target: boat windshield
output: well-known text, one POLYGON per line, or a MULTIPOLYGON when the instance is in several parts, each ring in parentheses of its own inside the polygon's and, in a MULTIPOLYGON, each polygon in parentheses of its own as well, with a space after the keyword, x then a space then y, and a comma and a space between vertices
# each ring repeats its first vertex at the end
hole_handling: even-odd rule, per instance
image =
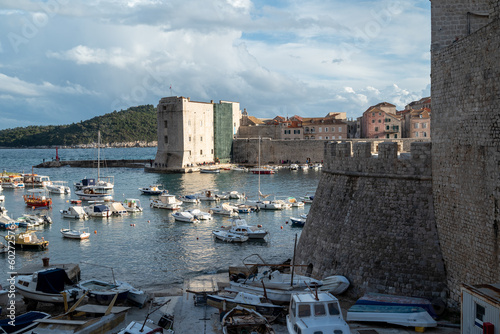
POLYGON ((310 305, 308 304, 303 304, 298 306, 298 317, 307 317, 311 316, 311 312, 310 305))
POLYGON ((338 307, 339 306, 335 303, 328 303, 328 308, 330 316, 331 315, 339 315, 340 313, 338 307))
POLYGON ((322 316, 326 315, 326 311, 325 306, 324 304, 315 304, 314 307, 314 315, 317 316, 322 316))

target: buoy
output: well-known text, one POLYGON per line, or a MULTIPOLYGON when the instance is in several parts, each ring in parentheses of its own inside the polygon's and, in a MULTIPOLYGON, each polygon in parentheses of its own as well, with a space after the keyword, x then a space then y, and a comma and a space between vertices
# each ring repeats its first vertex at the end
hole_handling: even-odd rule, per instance
POLYGON ((149 223, 150 223, 150 220, 146 221, 149 223))
POLYGON ((97 232, 98 231, 94 230, 94 234, 97 234, 97 232))
POLYGON ((197 240, 199 240, 198 236, 196 239, 197 240))
POLYGON ((36 209, 34 205, 32 208, 34 211, 36 209))
POLYGON ((258 228, 262 228, 262 225, 260 224, 257 225, 258 228))
POLYGON ((281 229, 283 229, 283 226, 281 226, 281 229))
POLYGON ((288 221, 284 222, 287 224, 288 224, 288 221))
POLYGON ((129 225, 135 227, 135 224, 131 224, 129 225))

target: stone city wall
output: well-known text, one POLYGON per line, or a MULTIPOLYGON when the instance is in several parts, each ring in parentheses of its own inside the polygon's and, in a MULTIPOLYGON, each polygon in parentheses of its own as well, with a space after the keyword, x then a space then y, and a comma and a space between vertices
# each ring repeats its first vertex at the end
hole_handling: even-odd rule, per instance
MULTIPOLYGON (((499 235, 500 213, 500 113, 499 109, 500 95, 500 21, 497 19, 480 30, 440 51, 432 53, 432 106, 433 150, 432 155, 435 214, 444 258, 448 275, 448 283, 452 299, 458 303, 460 299, 460 284, 470 284, 497 283, 500 276, 500 240, 499 235)), ((498 1, 495 2, 494 10, 498 11, 498 1)))
POLYGON ((397 154, 398 143, 378 143, 378 155, 371 155, 372 142, 346 143, 325 144, 325 162, 322 175, 304 228, 299 241, 296 254, 298 264, 309 265, 303 272, 309 272, 313 277, 322 278, 332 275, 342 275, 348 278, 351 284, 348 293, 353 297, 360 297, 365 291, 437 298, 446 296, 445 273, 433 212, 431 165, 431 143, 413 142, 409 154, 397 154))

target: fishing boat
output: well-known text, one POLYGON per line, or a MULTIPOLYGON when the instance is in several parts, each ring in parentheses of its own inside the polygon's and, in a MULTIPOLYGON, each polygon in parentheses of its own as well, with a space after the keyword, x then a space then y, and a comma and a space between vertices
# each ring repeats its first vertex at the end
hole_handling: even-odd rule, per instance
POLYGON ((107 189, 100 186, 95 185, 83 186, 80 190, 75 191, 75 195, 77 195, 79 199, 87 201, 109 201, 113 200, 113 194, 107 189))
POLYGON ((15 282, 16 292, 19 292, 24 298, 38 302, 57 303, 64 303, 66 297, 66 301, 75 301, 84 295, 84 291, 73 283, 69 278, 65 270, 60 268, 50 268, 37 271, 30 275, 17 275, 15 282))
POLYGON ((350 329, 343 317, 338 299, 327 292, 310 292, 306 293, 291 294, 289 313, 286 318, 287 329, 290 334, 295 334, 299 333, 304 334, 329 333, 351 333, 350 329))
POLYGON ((52 204, 52 200, 48 195, 46 189, 29 189, 27 194, 23 195, 23 200, 24 198, 25 204, 29 207, 34 207, 38 208, 43 207, 50 207, 52 204))
POLYGON ((216 295, 212 294, 207 295, 207 305, 217 308, 221 314, 226 312, 237 306, 241 306, 245 308, 252 309, 266 317, 269 321, 273 321, 284 312, 285 308, 281 305, 272 304, 269 300, 262 295, 251 294, 243 292, 231 293, 228 294, 220 293, 216 295))
POLYGON ((85 212, 84 207, 80 206, 70 206, 68 209, 60 210, 60 212, 63 218, 82 219, 88 219, 89 217, 87 213, 85 212))
POLYGON ((89 217, 106 218, 110 217, 111 215, 111 211, 108 206, 104 204, 94 203, 95 204, 91 204, 88 206, 84 207, 85 212, 89 217))
POLYGON ((36 320, 48 318, 52 316, 48 313, 36 311, 30 311, 23 314, 16 315, 14 323, 10 318, 0 320, 0 333, 5 334, 13 334, 24 333, 37 326, 39 324, 36 320))
POLYGON ((199 221, 192 215, 192 214, 186 211, 178 212, 180 211, 172 213, 172 217, 177 221, 186 222, 190 222, 190 223, 199 221))
POLYGON ((126 301, 130 289, 129 285, 119 281, 109 282, 97 279, 90 279, 81 281, 77 285, 78 287, 87 292, 87 295, 91 298, 95 299, 96 302, 100 304, 105 303, 109 303, 117 295, 115 303, 121 303, 126 301))
POLYGON ((10 235, 5 236, 5 240, 10 241, 14 238, 15 247, 22 249, 28 249, 43 250, 47 248, 49 243, 43 237, 40 239, 36 236, 35 231, 29 230, 28 231, 22 232, 15 235, 14 236, 10 235))
POLYGON ((51 184, 46 185, 46 189, 51 193, 58 194, 70 194, 71 192, 71 188, 67 185, 68 181, 52 181, 51 184))
POLYGON ((201 220, 211 220, 213 219, 212 215, 208 212, 205 212, 198 209, 191 209, 186 211, 193 215, 196 219, 201 220))
POLYGON ((223 332, 223 334, 236 334, 245 333, 268 334, 274 334, 275 332, 265 317, 256 311, 254 310, 239 306, 237 306, 225 314, 221 321, 223 332))
POLYGON ((64 228, 60 230, 61 234, 66 238, 75 239, 80 239, 80 240, 84 239, 88 239, 90 236, 89 228, 83 228, 76 230, 69 227, 66 229, 64 228))
POLYGON ((229 232, 237 234, 245 235, 249 237, 249 239, 264 239, 268 235, 268 231, 262 228, 262 226, 252 225, 248 225, 245 219, 237 218, 233 218, 229 220, 230 224, 229 226, 225 227, 229 232))
POLYGON ((25 185, 23 181, 23 177, 20 175, 2 175, 2 187, 5 189, 20 189, 25 188, 25 185))
POLYGON ((219 205, 215 207, 210 208, 210 210, 212 213, 213 214, 229 216, 237 216, 238 214, 236 207, 233 206, 228 203, 224 203, 221 205, 219 205))
POLYGON ((416 306, 406 306, 384 305, 364 305, 354 304, 347 312, 347 321, 366 322, 381 322, 403 326, 419 328, 432 327, 436 327, 437 323, 424 308, 416 306))
POLYGON ((142 194, 147 195, 158 195, 162 194, 165 190, 164 190, 162 185, 157 184, 155 185, 151 185, 147 187, 138 188, 141 192, 142 194))
POLYGON ((291 226, 294 227, 303 227, 305 225, 306 221, 306 219, 301 217, 300 218, 296 217, 290 217, 291 226))
POLYGON ((167 193, 163 193, 155 199, 150 200, 150 207, 155 208, 174 210, 180 209, 183 202, 177 199, 176 196, 167 193))
POLYGON ((239 243, 247 241, 249 239, 247 236, 238 234, 231 233, 225 230, 213 230, 212 233, 215 238, 222 241, 226 242, 235 243, 239 243))
POLYGON ((122 204, 129 213, 135 213, 142 212, 143 210, 141 203, 139 199, 129 198, 128 198, 124 200, 122 204))

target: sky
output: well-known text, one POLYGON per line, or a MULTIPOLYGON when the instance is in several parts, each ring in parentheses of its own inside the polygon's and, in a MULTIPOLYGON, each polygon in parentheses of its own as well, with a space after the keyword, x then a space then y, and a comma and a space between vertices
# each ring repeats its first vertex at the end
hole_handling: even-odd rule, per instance
POLYGON ((280 116, 322 117, 331 112, 345 112, 348 118, 358 118, 367 108, 380 102, 391 102, 400 110, 408 103, 430 95, 430 0, 424 0, 267 0, 45 0, 0 0, 0 129, 41 125, 59 125, 75 123, 134 106, 149 104, 156 106, 163 96, 189 96, 193 102, 230 101, 239 102, 242 112, 245 108, 250 115, 261 118, 280 116))

